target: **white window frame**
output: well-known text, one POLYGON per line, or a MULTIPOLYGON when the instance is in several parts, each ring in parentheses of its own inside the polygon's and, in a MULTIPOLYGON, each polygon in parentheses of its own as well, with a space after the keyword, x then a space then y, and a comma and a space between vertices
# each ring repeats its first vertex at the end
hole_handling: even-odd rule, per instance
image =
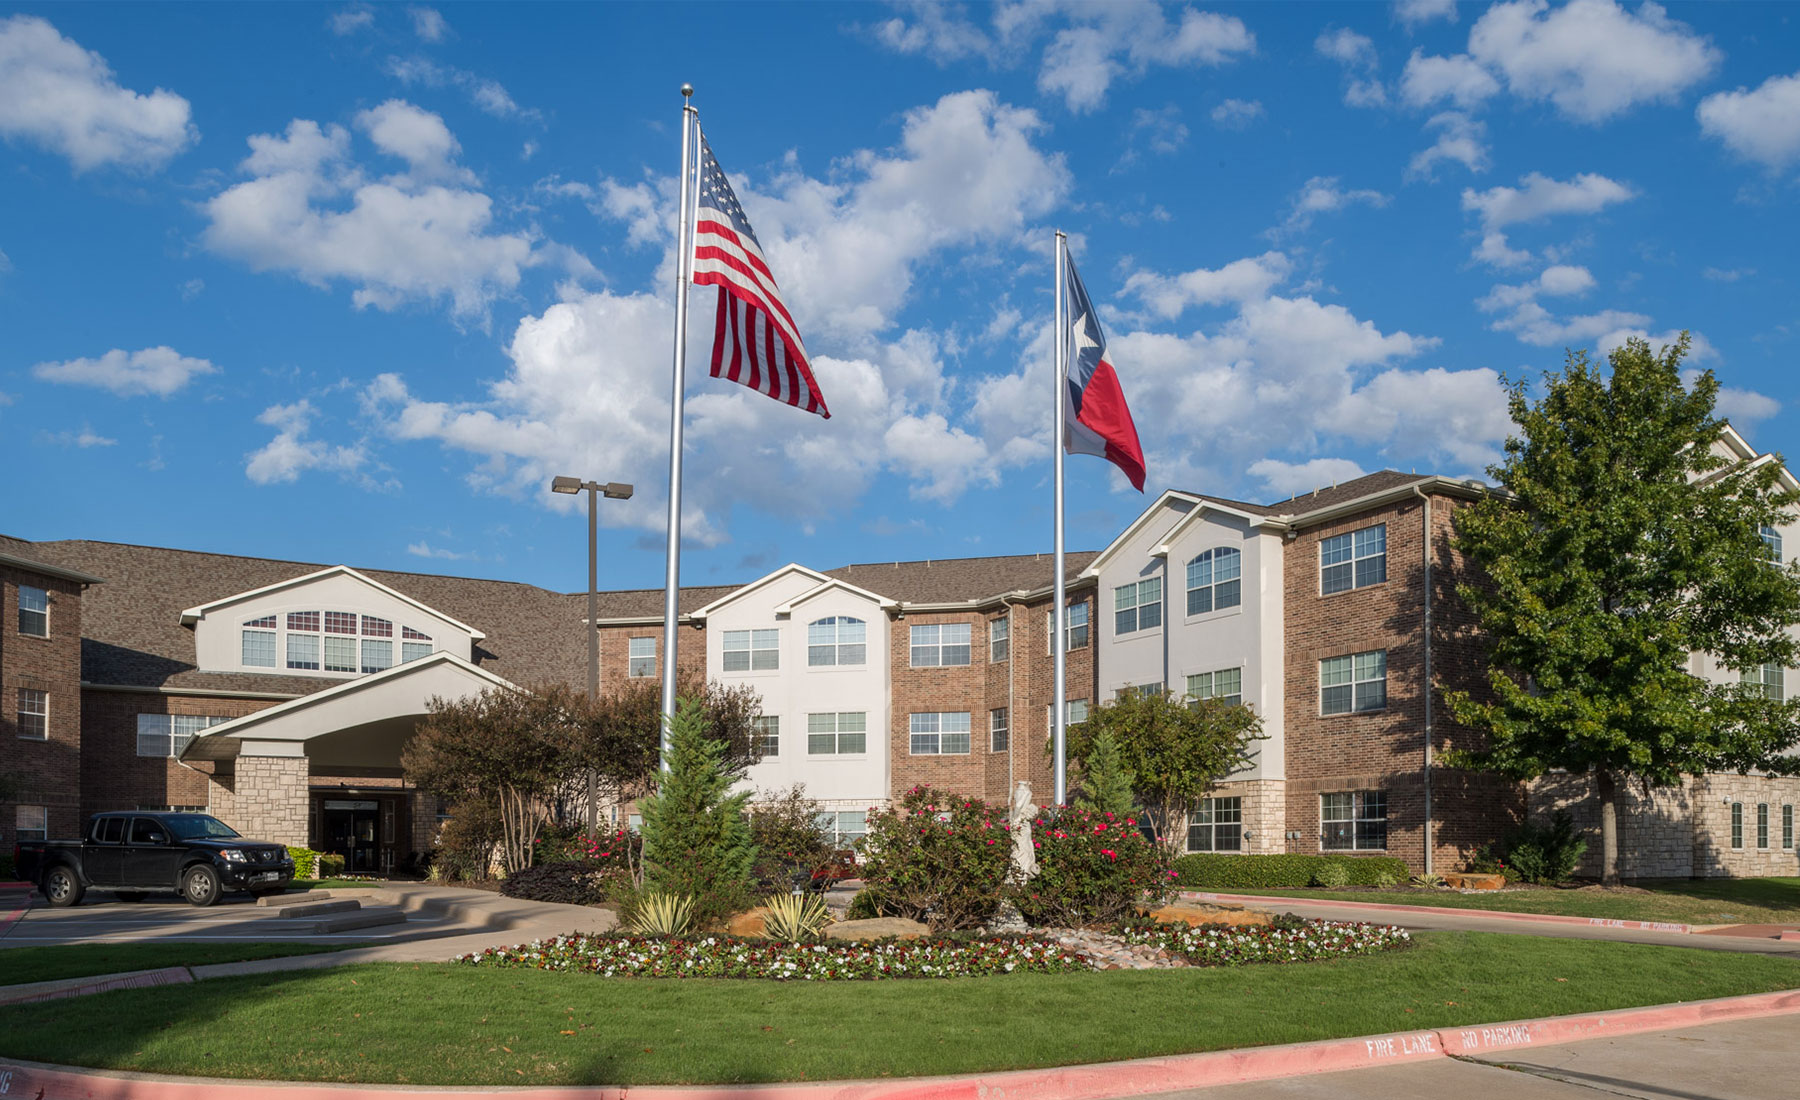
POLYGON ((972 753, 971 712, 914 712, 909 715, 909 750, 911 755, 951 755, 966 756, 972 753))
POLYGON ((308 608, 263 614, 243 621, 239 630, 239 667, 246 670, 270 670, 284 674, 350 677, 374 674, 430 655, 436 648, 431 636, 395 620, 359 612, 308 608), (269 662, 251 660, 253 645, 260 655, 273 649, 269 662), (333 629, 325 629, 327 621, 335 624, 333 629))
POLYGON ((50 634, 50 611, 49 590, 40 587, 21 584, 17 586, 18 599, 17 626, 18 633, 24 636, 48 638, 50 634), (28 599, 28 593, 36 593, 35 598, 28 599), (41 628, 31 630, 30 626, 36 626, 41 628), (35 617, 28 621, 28 616, 35 617))
POLYGON ((990 753, 1010 752, 1010 715, 1008 707, 990 709, 990 753))
POLYGON ((916 668, 943 667, 966 667, 972 664, 972 629, 970 623, 943 622, 926 624, 912 624, 909 634, 910 666, 916 668), (960 655, 961 660, 950 659, 960 655))
POLYGON ((1387 579, 1385 522, 1321 539, 1319 565, 1320 573, 1319 590, 1321 595, 1330 595, 1384 583, 1387 579))
POLYGON ((779 669, 779 628, 758 628, 757 629, 727 630, 722 632, 721 653, 722 671, 732 673, 775 671, 779 669))
POLYGON ((628 638, 628 661, 627 674, 628 678, 651 678, 657 676, 657 638, 653 636, 628 638))
POLYGON ((752 721, 752 735, 761 754, 764 758, 780 756, 780 729, 779 716, 765 715, 759 716, 752 721))
POLYGON ((1387 705, 1386 672, 1386 650, 1373 650, 1321 659, 1319 663, 1319 712, 1321 716, 1329 716, 1373 712, 1385 709, 1387 705), (1338 698, 1347 698, 1347 705, 1337 705, 1338 698))
MULTIPOLYGON (((1084 699, 1065 700, 1066 727, 1080 724, 1086 721, 1089 711, 1089 699, 1084 699)), ((1053 730, 1054 716, 1054 710, 1053 705, 1045 704, 1047 730, 1053 730)))
POLYGON ((808 625, 808 668, 859 667, 867 664, 867 621, 851 616, 838 615, 816 620, 808 625))
POLYGON ((1186 614, 1191 617, 1242 606, 1242 551, 1235 547, 1216 547, 1200 553, 1188 562, 1186 568, 1186 614), (1203 601, 1205 606, 1196 606, 1203 601))
POLYGON ((1186 677, 1188 696, 1194 699, 1220 698, 1225 705, 1243 705, 1242 683, 1243 673, 1241 666, 1200 673, 1190 674, 1186 677), (1227 686, 1235 687, 1236 691, 1222 691, 1227 686))
POLYGON ((1201 799, 1189 813, 1186 852, 1227 852, 1236 853, 1244 851, 1244 842, 1242 796, 1215 796, 1201 799), (1195 846, 1196 830, 1205 830, 1206 845, 1195 846), (1230 843, 1222 843, 1222 838, 1227 838, 1230 843))
POLYGON ((861 756, 867 754, 867 712, 818 712, 808 714, 808 733, 807 756, 861 756), (844 748, 846 737, 860 739, 860 744, 852 748, 844 748), (830 737, 829 748, 820 747, 826 743, 816 739, 830 737), (825 719, 830 719, 830 729, 825 728, 825 719), (845 728, 847 724, 856 728, 845 728), (846 719, 854 719, 849 724, 846 719))
POLYGON ((855 842, 867 834, 867 810, 826 810, 818 812, 817 821, 821 829, 828 835, 835 849, 853 849, 855 842))
POLYGON ((1320 798, 1320 851, 1386 851, 1390 822, 1385 791, 1358 791, 1321 793, 1320 798), (1379 845, 1364 840, 1365 826, 1380 822, 1381 840, 1379 845), (1339 809, 1334 808, 1330 800, 1347 798, 1349 811, 1347 816, 1339 809), (1349 843, 1332 843, 1335 839, 1349 843), (1339 836, 1333 836, 1334 827, 1339 836), (1377 807, 1379 814, 1372 812, 1377 807))
MULTIPOLYGON (((1085 600, 1067 605, 1066 633, 1068 642, 1065 653, 1086 648, 1089 644, 1091 628, 1090 604, 1085 600)), ((1046 610, 1046 655, 1053 655, 1052 642, 1054 635, 1054 609, 1046 610)))
POLYGON ((42 689, 20 687, 15 692, 16 718, 16 735, 18 739, 32 741, 47 741, 49 729, 49 691, 42 689), (27 733, 27 718, 36 719, 34 726, 41 724, 40 733, 27 733))
POLYGON ((1150 577, 1114 588, 1115 618, 1115 637, 1142 631, 1160 629, 1162 621, 1162 578, 1150 577))
POLYGON ((1770 561, 1779 564, 1784 563, 1783 537, 1779 529, 1772 526, 1764 525, 1759 528, 1759 535, 1765 546, 1766 553, 1770 561))
POLYGON ((1740 682, 1748 685, 1759 686, 1764 697, 1774 702, 1782 702, 1785 698, 1785 670, 1782 666, 1771 663, 1765 663, 1755 668, 1744 670, 1740 675, 1740 682))
POLYGON ((143 758, 178 758, 192 738, 205 730, 230 720, 224 717, 162 714, 158 713, 138 713, 137 718, 136 756, 143 758))
POLYGON ((1010 660, 1010 616, 1005 615, 989 621, 988 627, 990 655, 990 663, 1000 663, 1010 660))
POLYGON ((1115 700, 1123 700, 1127 698, 1138 698, 1148 696, 1161 696, 1166 694, 1166 684, 1159 682, 1140 685, 1126 685, 1117 689, 1114 696, 1115 700))
POLYGON ((15 841, 47 840, 48 807, 43 805, 32 805, 20 804, 15 807, 15 841))

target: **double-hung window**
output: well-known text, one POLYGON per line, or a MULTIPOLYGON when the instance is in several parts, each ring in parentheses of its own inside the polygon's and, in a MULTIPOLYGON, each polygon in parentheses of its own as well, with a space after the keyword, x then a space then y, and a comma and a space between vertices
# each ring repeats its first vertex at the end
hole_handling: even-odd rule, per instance
POLYGON ((1320 660, 1321 714, 1329 715, 1378 710, 1386 707, 1386 685, 1385 650, 1380 650, 1320 660))
MULTIPOLYGON (((1085 699, 1065 701, 1065 724, 1070 727, 1085 722, 1088 716, 1089 706, 1089 701, 1085 699)), ((1054 711, 1052 706, 1045 705, 1047 728, 1054 723, 1054 711)))
POLYGON ((1753 691, 1758 688, 1769 701, 1780 702, 1785 699, 1785 669, 1779 665, 1769 663, 1741 672, 1741 683, 1751 686, 1753 691))
POLYGON ((1792 804, 1784 804, 1782 808, 1782 849, 1791 850, 1795 847, 1794 824, 1794 808, 1792 804))
MULTIPOLYGON (((1066 650, 1071 651, 1084 648, 1088 645, 1090 624, 1090 604, 1084 601, 1079 603, 1069 604, 1066 609, 1066 650)), ((1054 611, 1046 611, 1046 653, 1052 653, 1049 639, 1054 636, 1054 611)))
POLYGON ((1756 809, 1756 836, 1758 849, 1768 849, 1770 845, 1770 806, 1766 803, 1758 803, 1756 809))
POLYGON ((633 637, 628 639, 628 678, 654 677, 657 673, 657 639, 652 637, 633 637))
POLYGON ((137 757, 179 757, 194 736, 211 727, 228 721, 222 717, 157 714, 137 714, 137 757))
POLYGON ((1232 706, 1242 705, 1242 668, 1231 668, 1187 676, 1187 695, 1194 699, 1215 698, 1225 705, 1232 706))
POLYGON ((1730 806, 1730 848, 1735 849, 1742 849, 1744 845, 1744 816, 1742 802, 1733 802, 1730 806))
POLYGON ((808 755, 852 755, 866 753, 866 712, 828 712, 808 714, 808 755))
POLYGON ((1764 544, 1769 560, 1778 564, 1784 562, 1782 533, 1775 527, 1766 525, 1759 528, 1759 534, 1764 544))
POLYGON ((48 623, 49 607, 47 590, 33 586, 19 585, 18 590, 18 630, 21 634, 42 637, 48 637, 48 623))
POLYGON ((1118 689, 1115 694, 1115 699, 1122 700, 1134 698, 1159 697, 1165 695, 1165 685, 1159 682, 1140 685, 1127 685, 1118 689))
POLYGON ((722 666, 724 672, 765 671, 779 669, 779 629, 756 629, 752 630, 723 631, 722 666))
POLYGON ((1190 813, 1188 823, 1187 850, 1191 852, 1234 852, 1242 850, 1242 816, 1241 797, 1203 798, 1190 813))
POLYGON ((971 750, 971 715, 967 712, 940 712, 936 713, 914 713, 910 715, 910 752, 914 755, 968 755, 971 750))
POLYGON ((42 841, 47 839, 47 807, 39 805, 17 805, 15 812, 15 840, 20 841, 42 841))
POLYGON ((910 632, 911 666, 916 667, 966 666, 971 664, 971 625, 966 623, 914 624, 910 632))
POLYGON ((779 730, 779 720, 778 716, 761 715, 752 722, 752 733, 757 749, 764 758, 779 756, 780 743, 779 730))
POLYGON ((1187 564, 1187 614, 1191 616, 1238 606, 1241 602, 1241 551, 1235 548, 1221 547, 1202 552, 1187 564))
POLYGON ((18 688, 17 693, 17 738, 41 741, 47 740, 48 722, 48 691, 26 688, 18 688))
POLYGON ((988 627, 990 651, 990 662, 996 663, 1008 661, 1010 652, 1010 626, 1011 620, 1008 615, 989 621, 988 627))
POLYGON ((277 668, 277 636, 276 631, 278 616, 271 614, 244 623, 241 635, 241 661, 245 667, 277 668))
POLYGON ((1149 578, 1136 582, 1115 587, 1115 634, 1120 635, 1160 626, 1162 618, 1161 596, 1161 578, 1149 578))
POLYGON ((860 666, 866 664, 866 624, 863 620, 846 616, 834 616, 815 621, 808 625, 808 667, 860 666))
POLYGON ((1010 751, 1009 708, 998 708, 990 711, 990 751, 998 753, 1010 751))
POLYGON ((821 811, 817 818, 820 828, 833 847, 839 849, 849 849, 866 834, 866 810, 848 811, 821 811))
POLYGON ((1386 581, 1385 538, 1385 523, 1320 540, 1321 587, 1321 594, 1330 594, 1382 583, 1386 581))
POLYGON ((1321 798, 1321 847, 1325 850, 1385 850, 1387 841, 1387 810, 1385 793, 1377 791, 1360 791, 1323 794, 1321 798))

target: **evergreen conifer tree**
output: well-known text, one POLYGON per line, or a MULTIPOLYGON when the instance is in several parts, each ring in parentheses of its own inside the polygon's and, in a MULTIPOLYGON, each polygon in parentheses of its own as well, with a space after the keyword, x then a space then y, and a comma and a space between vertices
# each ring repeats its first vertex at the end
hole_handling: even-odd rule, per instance
POLYGON ((1135 807, 1134 786, 1135 774, 1124 766, 1116 738, 1110 730, 1103 730, 1093 738, 1086 756, 1081 762, 1081 785, 1074 802, 1076 808, 1097 813, 1111 813, 1120 818, 1129 815, 1135 807))
POLYGON ((670 725, 669 771, 660 777, 658 792, 641 801, 646 869, 646 886, 650 892, 691 895, 695 898, 694 921, 701 926, 712 924, 748 906, 755 848, 744 810, 751 792, 728 793, 733 781, 725 762, 726 743, 705 737, 705 715, 698 702, 684 699, 670 725))

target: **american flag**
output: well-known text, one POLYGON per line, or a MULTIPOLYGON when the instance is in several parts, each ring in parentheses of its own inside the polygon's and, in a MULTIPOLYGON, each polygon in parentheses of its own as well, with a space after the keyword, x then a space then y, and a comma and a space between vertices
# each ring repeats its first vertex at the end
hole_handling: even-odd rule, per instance
POLYGON ((710 374, 714 377, 726 378, 795 407, 829 418, 830 414, 810 370, 802 341, 765 261, 760 245, 729 183, 702 134, 693 283, 720 287, 710 374))

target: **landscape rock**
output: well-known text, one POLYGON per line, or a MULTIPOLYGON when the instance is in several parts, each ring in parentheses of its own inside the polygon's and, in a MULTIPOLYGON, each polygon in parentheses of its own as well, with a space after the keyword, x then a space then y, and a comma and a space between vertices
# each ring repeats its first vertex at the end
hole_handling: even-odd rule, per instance
POLYGON ((726 930, 728 934, 741 937, 761 937, 765 935, 764 918, 768 911, 766 907, 759 906, 731 917, 727 924, 726 930))
POLYGON ((839 922, 824 929, 825 938, 840 940, 871 940, 887 938, 912 939, 925 937, 931 934, 929 926, 920 922, 893 916, 860 920, 839 922))
POLYGON ((1194 901, 1179 901, 1151 911, 1148 915, 1159 923, 1185 923, 1191 926, 1209 925, 1254 926, 1270 926, 1275 916, 1269 911, 1234 905, 1209 903, 1194 901))
POLYGON ((1462 872, 1449 872, 1443 875, 1448 886, 1461 890, 1473 890, 1486 891, 1503 889, 1506 878, 1501 874, 1462 872))

